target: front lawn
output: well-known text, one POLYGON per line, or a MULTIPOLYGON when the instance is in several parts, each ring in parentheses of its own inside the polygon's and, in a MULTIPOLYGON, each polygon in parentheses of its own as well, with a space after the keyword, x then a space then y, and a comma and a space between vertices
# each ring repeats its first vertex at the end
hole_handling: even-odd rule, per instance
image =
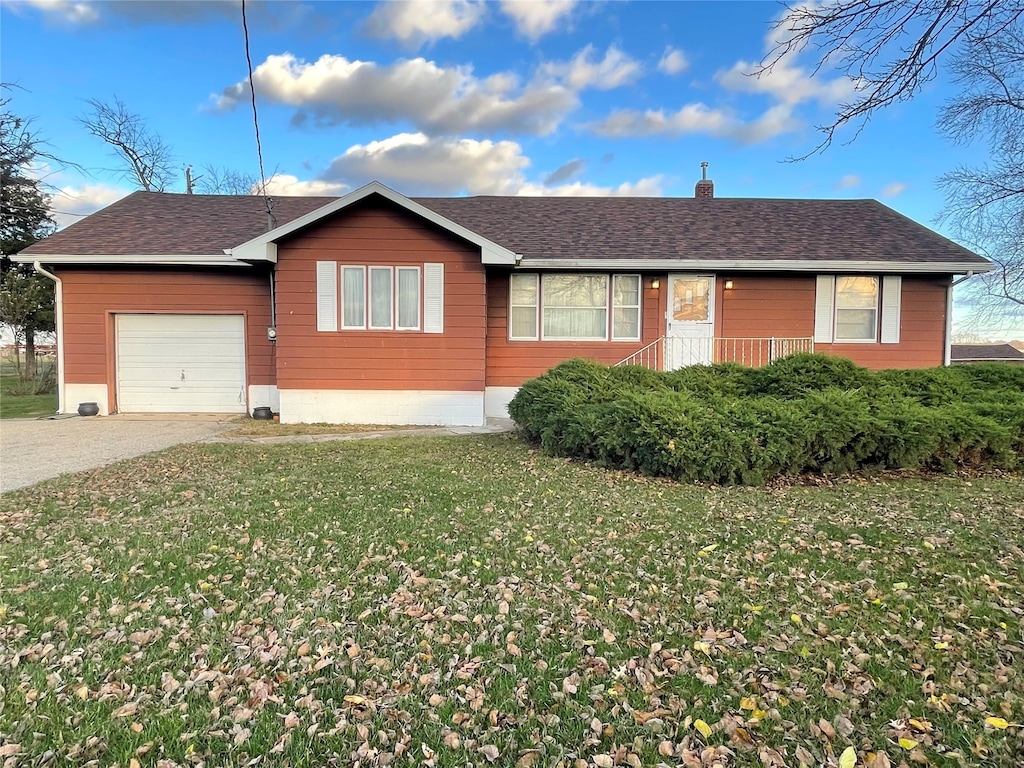
POLYGON ((48 393, 36 395, 27 395, 15 394, 19 387, 19 379, 13 363, 4 357, 0 362, 0 419, 17 418, 34 418, 53 415, 57 410, 58 401, 56 393, 48 393))
POLYGON ((508 436, 403 439, 276 446, 230 445, 188 446, 4 495, 0 506, 0 763, 140 766, 287 765, 747 766, 848 765, 1020 765, 1024 755, 1024 489, 1020 477, 868 477, 815 487, 729 488, 674 484, 544 456, 508 436))

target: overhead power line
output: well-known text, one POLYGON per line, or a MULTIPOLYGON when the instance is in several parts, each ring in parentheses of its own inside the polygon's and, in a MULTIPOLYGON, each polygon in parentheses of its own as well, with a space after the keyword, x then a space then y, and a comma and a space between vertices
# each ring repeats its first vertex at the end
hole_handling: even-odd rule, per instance
POLYGON ((267 194, 266 184, 267 184, 262 153, 257 107, 253 77, 253 69, 250 52, 250 46, 246 15, 246 0, 241 0, 241 10, 245 48, 245 52, 248 70, 248 79, 250 87, 252 109, 260 174, 261 193, 264 199, 268 216, 268 225, 272 227, 274 219, 272 211, 273 204, 267 194))

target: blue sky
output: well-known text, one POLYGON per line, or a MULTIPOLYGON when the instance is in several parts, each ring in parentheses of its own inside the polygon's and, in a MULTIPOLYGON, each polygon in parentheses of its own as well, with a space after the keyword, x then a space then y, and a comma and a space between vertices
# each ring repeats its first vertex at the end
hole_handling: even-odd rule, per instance
MULTIPOLYGON (((916 98, 877 115, 852 144, 848 131, 828 150, 796 164, 784 161, 814 149, 820 138, 814 127, 828 121, 853 84, 827 69, 810 78, 812 56, 786 60, 767 78, 746 76, 766 52, 783 6, 772 2, 579 2, 572 0, 441 1, 413 3, 333 2, 248 2, 247 15, 265 167, 275 194, 339 194, 376 178, 405 194, 691 194, 705 159, 718 196, 874 198, 929 226, 943 207, 934 180, 946 170, 981 159, 981 147, 950 146, 934 129, 937 110, 952 91, 941 76, 916 98)), ((132 190, 130 182, 107 170, 115 165, 105 146, 75 122, 89 99, 120 98, 174 149, 177 165, 212 165, 258 174, 239 2, 98 2, 94 0, 16 0, 0 5, 2 81, 18 84, 11 107, 32 119, 53 153, 88 169, 85 174, 66 168, 46 178, 60 191, 53 204, 64 224, 132 190)), ((170 191, 184 191, 184 174, 170 191)))

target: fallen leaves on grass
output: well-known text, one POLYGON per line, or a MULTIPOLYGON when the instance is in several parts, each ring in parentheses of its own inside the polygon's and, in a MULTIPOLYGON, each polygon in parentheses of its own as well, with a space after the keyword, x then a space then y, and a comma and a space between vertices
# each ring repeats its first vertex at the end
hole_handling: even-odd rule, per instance
POLYGON ((1020 748, 1024 535, 1024 491, 1015 479, 864 480, 824 488, 724 489, 681 486, 544 457, 506 437, 264 447, 228 446, 184 447, 0 498, 0 564, 4 573, 0 635, 0 757, 36 765, 51 751, 67 762, 197 768, 201 764, 383 765, 650 766, 829 766, 876 768, 930 762, 1012 764, 1020 748))

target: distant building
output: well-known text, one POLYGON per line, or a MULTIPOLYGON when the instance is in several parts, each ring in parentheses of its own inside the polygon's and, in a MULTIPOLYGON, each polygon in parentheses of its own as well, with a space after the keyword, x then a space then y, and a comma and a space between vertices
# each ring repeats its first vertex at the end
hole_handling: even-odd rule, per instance
POLYGON ((1024 365, 1024 352, 1008 343, 995 343, 991 344, 951 344, 951 364, 961 364, 992 362, 1006 362, 1020 365, 1024 365))

